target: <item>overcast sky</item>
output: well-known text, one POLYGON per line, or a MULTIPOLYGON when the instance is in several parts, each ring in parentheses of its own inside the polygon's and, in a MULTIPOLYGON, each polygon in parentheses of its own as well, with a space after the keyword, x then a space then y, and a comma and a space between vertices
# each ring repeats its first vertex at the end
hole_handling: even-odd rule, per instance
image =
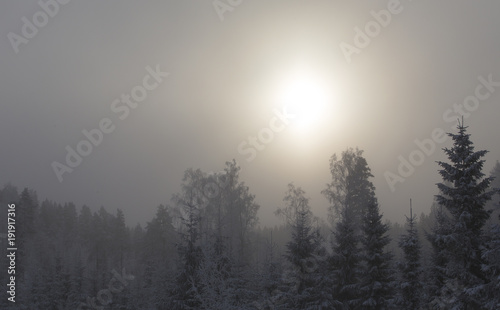
POLYGON ((374 176, 376 191, 385 218, 402 223, 412 197, 416 212, 428 212, 439 181, 437 160, 445 160, 441 148, 451 145, 450 140, 436 144, 435 151, 427 142, 428 154, 413 152, 420 149, 414 141, 431 139, 435 130, 450 131, 462 113, 477 149, 487 149, 485 172, 489 172, 500 157, 499 133, 500 97, 500 35, 500 3, 493 1, 362 1, 234 0, 208 1, 71 1, 66 4, 41 0, 52 4, 43 9, 37 1, 1 1, 0 6, 0 155, 0 183, 36 189, 39 197, 61 202, 70 201, 96 209, 102 205, 114 213, 117 207, 124 210, 129 224, 144 223, 152 218, 158 205, 168 203, 172 194, 179 191, 184 171, 191 167, 214 172, 223 169, 225 161, 235 158, 242 168, 241 177, 261 205, 260 222, 265 225, 277 222, 272 213, 280 206, 287 184, 292 181, 306 191, 316 214, 323 215, 329 202, 319 193, 330 180, 329 157, 350 147, 362 149, 374 176), (323 103, 307 102, 300 112, 314 106, 320 116, 299 127, 301 116, 291 121, 277 117, 287 113, 284 99, 302 95, 323 103), (99 144, 88 151, 83 132, 101 127, 107 130, 99 144), (77 150, 90 152, 72 169, 66 161, 67 147, 77 150), (402 157, 419 165, 402 177, 398 171, 402 157), (121 94, 132 94, 143 102, 126 104, 121 94), (54 162, 69 167, 59 179, 54 169, 54 162), (387 172, 406 181, 390 184, 386 181, 387 172), (296 93, 306 83, 309 93, 296 93), (249 137, 260 139, 254 147, 249 137))

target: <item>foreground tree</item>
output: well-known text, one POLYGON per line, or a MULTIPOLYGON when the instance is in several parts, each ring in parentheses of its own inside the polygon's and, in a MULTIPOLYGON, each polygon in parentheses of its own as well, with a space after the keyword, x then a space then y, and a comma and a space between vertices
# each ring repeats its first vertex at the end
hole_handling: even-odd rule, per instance
POLYGON ((450 222, 444 225, 449 227, 439 235, 435 235, 434 239, 440 242, 445 251, 446 259, 446 268, 447 286, 453 288, 449 301, 457 308, 468 309, 481 307, 481 287, 487 280, 481 268, 484 262, 482 250, 483 246, 482 229, 489 216, 489 212, 485 210, 485 206, 495 192, 488 191, 492 178, 484 178, 482 171, 484 163, 482 159, 488 151, 474 151, 474 147, 463 121, 458 124, 458 134, 449 134, 453 140, 453 147, 443 149, 450 162, 437 162, 441 167, 440 174, 444 182, 437 185, 441 193, 435 197, 440 205, 444 206, 450 215, 450 222))
MULTIPOLYGON (((482 257, 486 263, 483 266, 483 272, 488 275, 489 281, 485 286, 485 302, 484 307, 487 309, 500 309, 500 223, 498 223, 492 226, 486 245, 486 247, 482 257)), ((500 215, 498 219, 500 221, 500 215)))
POLYGON ((492 190, 493 190, 497 193, 495 194, 493 199, 494 203, 493 203, 495 208, 496 208, 500 207, 500 203, 498 202, 500 199, 500 163, 497 159, 495 166, 490 172, 490 176, 492 179, 490 186, 492 190))

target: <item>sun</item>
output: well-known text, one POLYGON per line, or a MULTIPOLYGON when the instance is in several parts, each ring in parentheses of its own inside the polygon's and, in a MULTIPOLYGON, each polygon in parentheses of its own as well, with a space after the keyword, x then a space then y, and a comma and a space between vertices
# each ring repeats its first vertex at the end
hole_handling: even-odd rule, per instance
POLYGON ((301 73, 293 76, 285 81, 279 93, 279 100, 281 105, 294 116, 291 126, 295 129, 302 133, 307 132, 316 127, 322 119, 326 111, 330 98, 328 94, 327 88, 323 81, 310 75, 301 73))

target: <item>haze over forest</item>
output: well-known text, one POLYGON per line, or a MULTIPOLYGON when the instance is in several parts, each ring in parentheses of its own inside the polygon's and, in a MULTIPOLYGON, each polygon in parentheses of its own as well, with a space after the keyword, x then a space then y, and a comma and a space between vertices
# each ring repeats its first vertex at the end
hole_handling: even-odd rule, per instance
POLYGON ((500 309, 500 142, 500 70, 499 3, 492 1, 417 1, 407 0, 339 1, 315 0, 99 1, 41 0, 0 2, 0 244, 8 254, 0 256, 0 283, 9 290, 0 295, 0 309, 66 310, 101 309, 153 310, 426 309, 500 309))
POLYGON ((38 197, 89 206, 95 211, 102 205, 111 210, 121 208, 127 215, 129 225, 144 224, 153 216, 158 205, 169 203, 171 195, 179 191, 184 171, 189 168, 199 168, 206 172, 222 170, 226 161, 236 160, 241 167, 241 178, 256 196, 262 226, 280 223, 272 212, 283 204, 282 197, 288 183, 292 181, 307 191, 315 214, 324 215, 329 203, 320 192, 330 180, 329 157, 350 147, 362 149, 372 170, 377 195, 385 218, 402 223, 407 212, 409 199, 413 198, 415 213, 429 213, 439 180, 437 161, 444 159, 441 147, 450 146, 451 139, 438 145, 404 182, 396 182, 392 191, 384 175, 389 172, 399 175, 400 156, 408 161, 412 152, 420 149, 414 142, 430 139, 435 128, 451 131, 462 113, 478 149, 487 149, 485 171, 489 172, 500 157, 498 139, 493 133, 498 132, 499 96, 494 85, 493 93, 470 110, 464 107, 465 98, 473 96, 482 79, 500 81, 497 2, 446 1, 432 4, 424 1, 402 1, 396 6, 388 24, 372 37, 366 47, 356 48, 363 39, 357 30, 376 20, 371 11, 388 10, 389 0, 358 3, 334 1, 244 1, 232 9, 216 8, 212 2, 134 2, 72 1, 59 7, 58 12, 30 38, 22 40, 12 34, 23 37, 23 16, 29 20, 42 9, 36 2, 8 2, 0 4, 0 26, 4 34, 0 44, 2 111, 0 115, 0 137, 3 142, 1 183, 37 189, 38 197), (303 96, 315 112, 300 110, 300 114, 317 113, 307 125, 293 121, 278 133, 253 157, 249 138, 256 137, 287 104, 286 100, 303 96), (109 118, 116 128, 70 173, 65 173, 60 183, 52 165, 56 162, 66 165, 67 145, 75 150, 79 142, 86 139, 82 131, 96 129, 103 118, 109 118), (168 73, 137 107, 126 112, 122 94, 130 94, 149 73, 148 68, 168 73), (302 95, 290 90, 304 87, 302 95))

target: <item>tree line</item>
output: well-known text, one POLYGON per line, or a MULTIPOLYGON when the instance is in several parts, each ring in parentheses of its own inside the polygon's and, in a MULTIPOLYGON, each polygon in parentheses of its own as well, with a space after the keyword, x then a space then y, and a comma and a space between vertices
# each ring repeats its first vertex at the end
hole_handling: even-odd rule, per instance
MULTIPOLYGON (((103 207, 94 212, 87 206, 77 207, 72 203, 62 204, 47 200, 39 203, 35 190, 25 189, 19 193, 15 186, 8 184, 0 191, 1 217, 6 218, 7 203, 15 203, 17 208, 16 305, 7 301, 7 295, 0 299, 0 309, 219 309, 500 309, 500 217, 498 213, 500 178, 500 162, 487 177, 483 172, 485 151, 475 151, 466 127, 461 122, 456 133, 449 133, 454 145, 444 149, 448 161, 438 163, 442 182, 436 185, 439 192, 429 215, 422 214, 419 220, 410 207, 405 226, 383 220, 372 181, 373 176, 361 149, 349 149, 330 158, 331 181, 321 193, 329 200, 328 219, 320 220, 312 213, 307 195, 301 187, 290 182, 284 195, 283 205, 274 212, 283 221, 281 226, 261 228, 257 223, 259 206, 250 190, 239 177, 240 168, 235 161, 227 162, 223 172, 207 173, 197 169, 186 169, 179 193, 172 196, 170 204, 157 206, 156 216, 144 226, 127 227, 124 212, 119 209, 113 215, 103 207), (114 290, 111 284, 118 273, 129 275, 126 285, 114 290)), ((4 254, 1 259, 0 283, 8 284, 7 259, 4 254)), ((1 220, 0 227, 6 232, 6 221, 1 220)), ((0 242, 7 249, 6 238, 0 242)))

